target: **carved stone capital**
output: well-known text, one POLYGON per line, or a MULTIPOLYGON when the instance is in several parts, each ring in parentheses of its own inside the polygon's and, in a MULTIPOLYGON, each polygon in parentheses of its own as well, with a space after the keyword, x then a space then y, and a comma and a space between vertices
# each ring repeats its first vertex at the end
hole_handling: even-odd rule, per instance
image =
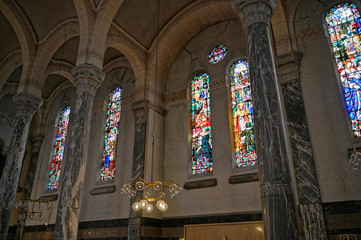
POLYGON ((17 112, 17 117, 21 118, 24 120, 29 121, 31 120, 33 115, 41 106, 43 102, 41 98, 30 93, 24 92, 20 93, 19 93, 13 97, 13 99, 17 112))
POLYGON ((40 149, 42 142, 44 138, 44 135, 42 134, 37 134, 39 135, 34 135, 30 136, 31 144, 32 144, 32 148, 31 150, 33 153, 41 151, 40 150, 40 149))
POLYGON ((98 87, 103 80, 104 78, 104 74, 101 70, 90 64, 85 64, 85 63, 78 66, 71 70, 74 80, 78 94, 85 92, 91 94, 93 97, 95 94, 95 92, 98 87))
POLYGON ((145 123, 147 120, 149 110, 150 106, 150 101, 146 100, 142 100, 144 101, 139 101, 134 103, 132 106, 133 112, 134 112, 135 122, 137 124, 145 123))
POLYGON ((301 64, 301 62, 303 55, 301 52, 293 51, 286 54, 279 56, 276 58, 276 62, 278 78, 278 79, 281 85, 282 84, 288 83, 294 81, 299 81, 300 77, 299 75, 299 71, 301 64))
POLYGON ((265 23, 268 25, 273 14, 273 11, 276 5, 276 1, 274 0, 231 0, 231 4, 236 13, 238 14, 243 25, 243 27, 246 31, 248 26, 254 23, 261 22, 265 23))

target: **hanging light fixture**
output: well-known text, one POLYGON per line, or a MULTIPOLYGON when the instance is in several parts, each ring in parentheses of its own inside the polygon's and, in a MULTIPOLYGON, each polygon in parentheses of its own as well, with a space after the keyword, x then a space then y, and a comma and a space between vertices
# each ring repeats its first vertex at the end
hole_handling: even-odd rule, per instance
MULTIPOLYGON (((130 198, 134 198, 137 194, 137 192, 143 192, 142 197, 137 199, 132 205, 132 209, 135 211, 145 210, 147 212, 152 212, 154 208, 153 203, 160 211, 164 212, 168 210, 168 205, 165 201, 166 192, 170 192, 170 197, 173 198, 179 194, 182 190, 182 187, 172 181, 161 181, 159 177, 154 180, 153 176, 154 166, 154 138, 155 118, 155 114, 154 114, 152 135, 153 139, 152 144, 152 152, 151 175, 151 181, 148 181, 142 178, 134 181, 128 180, 122 187, 120 191, 121 194, 128 194, 130 198)), ((160 2, 157 0, 157 28, 156 51, 156 56, 155 63, 156 61, 155 76, 155 93, 157 88, 158 64, 158 49, 159 37, 158 38, 159 30, 159 6, 160 2)), ((155 105, 156 107, 157 98, 155 95, 155 105)))

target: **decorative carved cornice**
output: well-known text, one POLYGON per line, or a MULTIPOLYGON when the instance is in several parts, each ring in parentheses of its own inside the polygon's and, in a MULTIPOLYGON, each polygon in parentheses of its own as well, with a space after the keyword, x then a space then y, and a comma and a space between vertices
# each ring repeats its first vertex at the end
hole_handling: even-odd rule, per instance
POLYGON ((104 74, 101 70, 90 64, 82 64, 71 70, 76 86, 76 89, 78 93, 86 92, 94 96, 97 88, 103 80, 104 78, 104 74))
POLYGON ((183 89, 181 90, 180 90, 176 92, 171 93, 167 95, 166 94, 165 100, 166 98, 166 102, 174 102, 182 100, 187 99, 187 89, 183 89))
POLYGON ((289 37, 288 35, 284 35, 275 39, 276 46, 281 46, 292 43, 301 44, 315 40, 325 36, 325 34, 324 30, 322 26, 318 27, 317 27, 305 30, 298 33, 289 37))
POLYGON ((275 8, 276 4, 275 0, 231 0, 231 4, 236 13, 238 14, 242 23, 244 30, 245 28, 246 31, 248 26, 254 23, 262 22, 267 24, 268 26, 273 13, 273 9, 275 8))
POLYGON ((221 88, 226 87, 227 84, 226 81, 225 77, 220 77, 222 78, 218 78, 210 82, 210 89, 211 91, 216 90, 221 88))

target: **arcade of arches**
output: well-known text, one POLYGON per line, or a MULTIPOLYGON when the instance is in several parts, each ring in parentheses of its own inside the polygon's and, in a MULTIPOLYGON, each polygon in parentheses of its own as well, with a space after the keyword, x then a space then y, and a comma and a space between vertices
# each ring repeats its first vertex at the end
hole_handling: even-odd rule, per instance
POLYGON ((360 18, 361 2, 354 0, 109 0, 0 0, 0 210, 0 239, 270 239, 274 240, 311 239, 361 239, 361 170, 350 163, 350 155, 361 148, 361 69, 360 18), (154 174, 164 180, 173 180, 184 188, 176 198, 167 197, 168 211, 134 211, 131 206, 136 200, 120 194, 122 186, 128 179, 150 178, 153 161, 154 174), (51 201, 51 208, 41 209, 41 218, 35 220, 14 205, 20 199, 38 199, 51 201))

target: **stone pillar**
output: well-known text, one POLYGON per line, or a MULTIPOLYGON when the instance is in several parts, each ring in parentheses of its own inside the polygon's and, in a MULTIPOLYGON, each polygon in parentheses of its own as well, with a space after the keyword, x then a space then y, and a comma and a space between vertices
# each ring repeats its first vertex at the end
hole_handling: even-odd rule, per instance
POLYGON ((265 236, 265 240, 291 240, 298 239, 297 228, 296 213, 292 187, 290 179, 289 168, 289 162, 287 158, 285 137, 282 114, 281 111, 279 90, 275 72, 274 61, 270 40, 269 27, 270 21, 275 5, 275 0, 232 0, 232 6, 239 15, 247 36, 248 46, 249 65, 254 112, 256 144, 259 163, 259 174, 265 236))
POLYGON ((0 207, 0 239, 3 240, 7 239, 7 235, 11 216, 16 196, 17 189, 21 171, 24 156, 30 123, 35 112, 39 109, 42 104, 42 99, 29 93, 24 92, 16 95, 13 98, 14 103, 17 110, 15 127, 8 153, 0 186, 0 200, 1 198, 0 207))
POLYGON ((306 240, 322 240, 327 239, 327 235, 321 202, 321 198, 318 183, 317 175, 309 132, 301 87, 299 70, 301 62, 302 56, 301 52, 290 52, 290 53, 277 57, 278 79, 282 88, 289 135, 290 146, 292 150, 292 156, 296 181, 300 211, 302 220, 302 225, 303 234, 306 240))
MULTIPOLYGON (((132 179, 135 180, 140 178, 144 178, 145 153, 146 141, 146 128, 149 110, 150 102, 145 100, 133 103, 132 108, 134 113, 135 121, 135 126, 134 149, 133 156, 132 175, 132 179)), ((141 240, 141 223, 142 213, 141 211, 137 212, 133 211, 132 206, 136 199, 137 198, 141 198, 141 193, 137 191, 137 196, 130 200, 130 208, 128 230, 128 240, 141 240)))
MULTIPOLYGON (((35 135, 30 137, 31 145, 31 157, 28 171, 25 184, 24 189, 23 199, 30 199, 34 183, 34 179, 40 150, 44 135, 35 135)), ((15 239, 19 240, 23 239, 23 235, 24 227, 26 222, 26 218, 23 220, 19 220, 15 239)), ((28 213, 28 210, 23 211, 28 213)))
POLYGON ((77 239, 79 215, 82 201, 84 185, 84 180, 88 148, 89 137, 91 122, 91 118, 93 103, 93 99, 97 88, 104 78, 104 72, 89 64, 81 64, 72 70, 72 74, 76 85, 76 90, 77 94, 76 105, 73 112, 73 120, 70 121, 70 139, 64 166, 62 172, 62 182, 60 186, 61 190, 54 232, 54 239, 77 239))

